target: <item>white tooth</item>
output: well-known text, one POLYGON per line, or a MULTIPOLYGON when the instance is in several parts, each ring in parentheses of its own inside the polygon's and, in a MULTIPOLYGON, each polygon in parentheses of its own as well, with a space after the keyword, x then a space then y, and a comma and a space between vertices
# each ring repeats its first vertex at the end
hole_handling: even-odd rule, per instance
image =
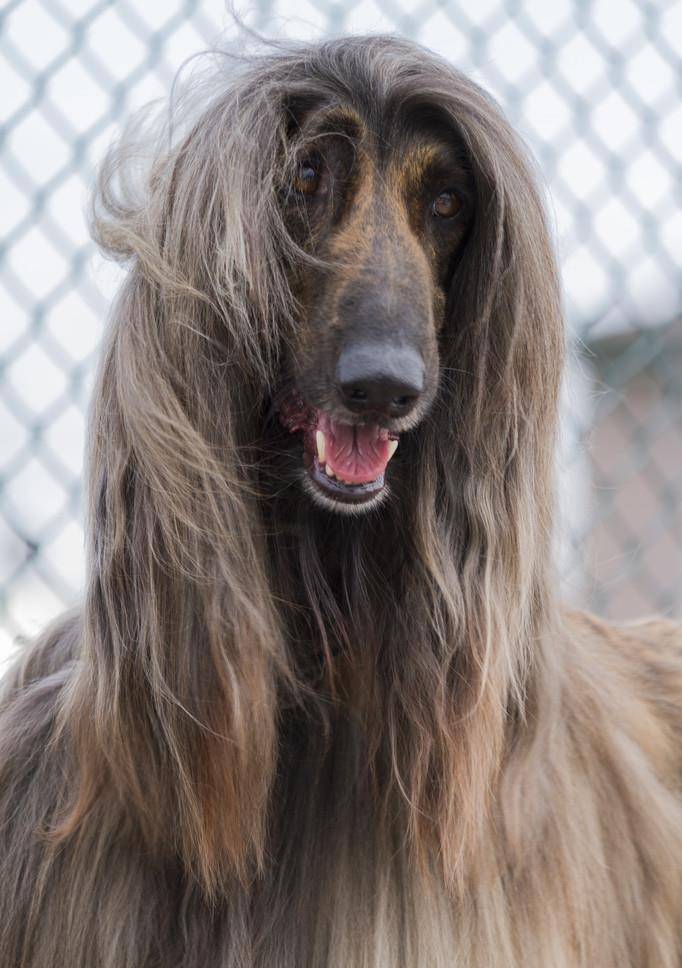
POLYGON ((392 458, 398 446, 399 440, 390 440, 388 447, 388 461, 392 458))
POLYGON ((333 471, 330 466, 326 465, 324 465, 323 469, 327 476, 331 478, 332 478, 336 477, 333 471))
POLYGON ((325 463, 326 449, 326 440, 324 432, 318 430, 316 433, 316 442, 318 459, 321 465, 325 463))

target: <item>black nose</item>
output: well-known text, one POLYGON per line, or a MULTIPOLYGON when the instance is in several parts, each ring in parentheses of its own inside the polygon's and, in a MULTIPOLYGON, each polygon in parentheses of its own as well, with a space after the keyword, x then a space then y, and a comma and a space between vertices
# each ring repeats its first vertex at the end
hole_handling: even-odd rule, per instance
POLYGON ((345 405, 355 412, 375 411, 393 417, 404 416, 412 410, 424 388, 424 365, 420 354, 413 347, 379 343, 354 343, 343 348, 338 360, 336 370, 336 379, 345 405))

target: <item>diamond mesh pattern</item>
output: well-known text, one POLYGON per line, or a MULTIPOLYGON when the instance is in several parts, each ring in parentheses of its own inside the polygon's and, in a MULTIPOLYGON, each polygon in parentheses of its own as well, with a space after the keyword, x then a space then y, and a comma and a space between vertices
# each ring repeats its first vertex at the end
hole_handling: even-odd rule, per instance
MULTIPOLYGON (((679 612, 682 607, 682 215, 679 169, 682 158, 682 1, 595 0, 589 4, 558 0, 476 0, 363 0, 359 2, 256 0, 244 19, 258 29, 301 38, 345 31, 399 31, 445 54, 495 94, 536 155, 551 198, 562 265, 567 312, 576 347, 567 394, 561 481, 566 523, 560 557, 568 597, 619 618, 650 611, 679 612)), ((168 92, 176 70, 187 57, 235 31, 219 0, 149 0, 144 4, 105 0, 9 0, 0 12, 0 486, 0 655, 18 633, 31 633, 80 593, 83 576, 81 486, 84 415, 101 328, 119 274, 92 250, 82 213, 96 162, 126 116, 138 105, 168 92)))

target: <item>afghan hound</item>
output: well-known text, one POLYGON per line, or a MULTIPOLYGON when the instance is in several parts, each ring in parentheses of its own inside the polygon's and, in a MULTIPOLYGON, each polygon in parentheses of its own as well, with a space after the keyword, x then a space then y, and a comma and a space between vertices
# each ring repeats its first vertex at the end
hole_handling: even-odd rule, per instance
POLYGON ((555 429, 564 340, 556 267, 535 175, 526 153, 491 98, 446 62, 412 43, 390 37, 352 37, 311 45, 278 44, 222 62, 173 100, 172 111, 134 123, 104 163, 93 206, 94 233, 104 250, 129 266, 106 339, 89 426, 88 583, 84 602, 23 653, 5 679, 0 718, 0 963, 3 968, 678 968, 682 964, 681 641, 675 625, 657 621, 619 629, 559 606, 551 563, 555 429))

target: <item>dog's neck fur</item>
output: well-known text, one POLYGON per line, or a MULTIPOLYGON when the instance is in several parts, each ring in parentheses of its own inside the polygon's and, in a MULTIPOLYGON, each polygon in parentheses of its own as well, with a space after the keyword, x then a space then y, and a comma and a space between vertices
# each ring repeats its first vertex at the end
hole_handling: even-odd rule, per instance
MULTIPOLYGON (((679 810, 630 747, 635 722, 647 720, 656 734, 660 728, 635 694, 625 670, 614 678, 613 657, 599 638, 580 639, 550 607, 537 631, 533 657, 523 673, 523 707, 503 676, 490 675, 473 706, 467 705, 466 664, 459 669, 460 690, 452 689, 458 759, 449 760, 439 745, 451 737, 434 722, 408 720, 416 702, 407 682, 420 671, 411 665, 420 643, 409 640, 390 607, 413 581, 421 563, 408 550, 400 562, 386 561, 387 535, 401 517, 316 528, 314 515, 305 518, 307 552, 300 548, 301 532, 289 547, 290 558, 278 574, 300 575, 301 555, 317 548, 313 571, 335 591, 334 602, 345 622, 346 644, 335 643, 326 659, 345 680, 326 705, 292 709, 282 718, 279 775, 272 801, 271 830, 272 865, 255 897, 256 923, 269 925, 256 942, 262 965, 403 966, 494 968, 516 964, 522 950, 540 966, 644 964, 668 957, 669 937, 646 941, 641 928, 614 938, 631 888, 640 876, 632 856, 619 868, 620 840, 632 829, 652 859, 658 854, 657 826, 673 834, 679 810), (449 769, 455 772, 453 811, 441 815, 442 801, 423 798, 419 782, 446 782, 449 769), (359 573, 373 574, 367 606, 377 622, 352 609, 352 590, 359 573), (600 774, 572 789, 572 762, 590 762, 599 746, 600 774), (645 809, 626 793, 627 777, 642 770, 640 780, 653 794, 645 809), (507 915, 510 890, 522 898, 528 924, 512 922, 507 915), (602 828, 605 791, 620 787, 624 799, 611 805, 610 829, 602 828), (432 760, 433 771, 416 777, 408 767, 416 751, 432 760), (582 908, 586 878, 599 885, 600 900, 582 908), (394 662, 402 663, 391 687, 382 692, 394 662), (314 932, 303 934, 291 926, 314 923, 314 932), (628 709, 628 722, 616 724, 623 703, 628 709), (552 836, 552 856, 544 855, 544 838, 552 836), (429 731, 428 742, 419 749, 419 730, 429 731), (404 707, 392 692, 407 688, 404 707), (448 841, 457 845, 457 857, 447 856, 448 841), (268 922, 266 911, 277 911, 278 923, 268 922), (470 803, 477 803, 478 817, 466 813, 470 803), (591 837, 584 841, 584 824, 593 826, 591 837), (396 728, 396 708, 407 730, 396 728), (581 818, 575 830, 576 797, 581 818), (599 684, 610 679, 614 691, 599 684)), ((310 652, 316 629, 304 620, 290 644, 310 652)), ((303 581, 297 587, 303 612, 310 609, 303 581)), ((670 870, 661 895, 670 898, 674 876, 670 870)), ((428 615, 415 618, 428 637, 428 615)), ((327 629, 340 619, 324 613, 327 629)), ((426 676, 418 688, 438 687, 426 676)), ((404 531, 397 545, 411 548, 404 531)))
MULTIPOLYGON (((428 569, 406 523, 414 509, 397 505, 364 519, 337 519, 310 507, 276 508, 272 519, 280 524, 270 545, 272 575, 286 577, 286 585, 274 590, 285 617, 288 641, 304 687, 294 700, 285 696, 280 729, 279 790, 272 801, 286 818, 316 815, 321 829, 346 829, 344 852, 351 855, 358 844, 391 858, 391 877, 427 876, 434 892, 464 890, 469 876, 468 865, 477 865, 482 841, 491 822, 490 791, 495 788, 527 711, 533 720, 524 724, 526 744, 554 710, 549 698, 540 712, 534 700, 548 671, 542 654, 552 629, 549 612, 539 621, 533 657, 523 669, 490 668, 483 676, 469 652, 465 629, 444 654, 444 643, 434 633, 434 613, 448 608, 430 595, 428 569)), ((324 855, 331 858, 338 847, 330 844, 324 855)))

